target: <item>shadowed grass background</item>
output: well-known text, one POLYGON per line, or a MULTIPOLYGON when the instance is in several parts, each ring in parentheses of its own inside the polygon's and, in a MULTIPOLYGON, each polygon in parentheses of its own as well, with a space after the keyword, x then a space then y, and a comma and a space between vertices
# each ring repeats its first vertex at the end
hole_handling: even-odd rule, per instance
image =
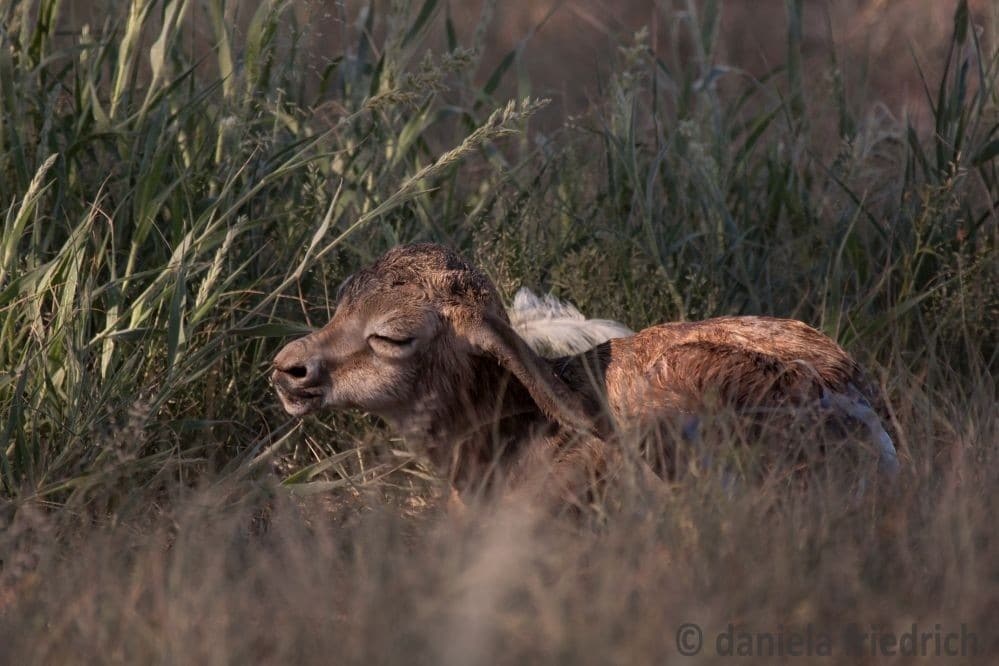
MULTIPOLYGON (((872 2, 826 20, 818 3, 789 0, 751 15, 782 41, 774 52, 746 47, 747 3, 676 1, 608 17, 606 4, 566 4, 529 40, 505 48, 517 30, 508 8, 425 2, 348 6, 327 3, 107 2, 91 14, 78 3, 24 0, 0 3, 0 207, 0 522, 0 645, 10 663, 309 661, 643 661, 677 659, 673 631, 682 621, 761 632, 810 624, 833 633, 847 624, 969 626, 984 650, 995 646, 997 558, 995 538, 997 413, 999 130, 995 20, 984 3, 909 3, 905 30, 929 26, 910 54, 883 46, 866 74, 861 50, 842 46, 889 33, 894 9, 872 2), (508 297, 521 285, 554 290, 592 316, 617 318, 635 328, 662 321, 744 312, 800 317, 836 338, 872 370, 888 396, 905 468, 899 496, 855 498, 840 475, 821 472, 803 489, 778 473, 751 484, 749 472, 693 467, 655 500, 626 484, 585 526, 481 508, 461 518, 441 514, 439 485, 404 444, 362 415, 330 415, 300 423, 287 420, 266 383, 269 361, 283 340, 326 321, 332 291, 346 275, 394 244, 423 238, 455 244, 487 271, 508 297), (595 71, 537 40, 562 36, 567 54, 582 47, 583 33, 548 30, 584 13, 601 34, 595 71), (905 85, 885 85, 883 68, 898 72, 905 85)), ((725 451, 751 435, 722 427, 703 444, 725 451)))

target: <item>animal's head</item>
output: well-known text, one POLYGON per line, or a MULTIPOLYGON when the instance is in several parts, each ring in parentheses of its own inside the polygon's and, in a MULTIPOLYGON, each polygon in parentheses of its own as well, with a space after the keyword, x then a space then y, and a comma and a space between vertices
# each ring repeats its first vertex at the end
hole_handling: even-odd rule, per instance
POLYGON ((552 418, 570 422, 579 420, 573 407, 577 398, 550 373, 510 326, 498 294, 488 278, 446 247, 426 243, 397 247, 347 280, 341 288, 333 317, 324 328, 285 346, 275 358, 272 379, 286 411, 300 416, 324 407, 362 409, 394 420, 403 419, 416 403, 427 400, 432 385, 432 400, 455 400, 474 392, 475 370, 483 358, 513 374, 528 390, 539 407, 552 418), (450 386, 449 381, 466 386, 450 386))

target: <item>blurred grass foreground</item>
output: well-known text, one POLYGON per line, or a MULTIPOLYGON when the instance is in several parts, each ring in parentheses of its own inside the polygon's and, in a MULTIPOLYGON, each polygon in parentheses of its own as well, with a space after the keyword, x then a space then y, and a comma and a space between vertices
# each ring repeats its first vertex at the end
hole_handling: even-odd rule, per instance
MULTIPOLYGON (((0 0, 0 663, 713 663, 747 636, 755 661, 927 663, 990 663, 999 645, 999 396, 999 24, 993 3, 961 1, 857 2, 677 0, 623 3, 312 2, 0 0), (414 240, 446 241, 486 270, 508 299, 520 285, 555 292, 591 316, 615 318, 633 327, 730 313, 800 317, 837 339, 871 370, 887 395, 904 469, 897 494, 855 496, 835 473, 819 471, 804 485, 732 470, 690 469, 653 499, 632 487, 584 521, 547 520, 498 507, 473 507, 460 517, 442 510, 443 483, 381 425, 359 414, 288 420, 267 386, 268 363, 283 341, 327 320, 333 289, 343 278, 393 245, 414 240), (908 632, 964 636, 957 656, 936 646, 902 652, 897 638, 908 632), (790 635, 829 635, 831 655, 790 653, 790 635), (705 641, 695 656, 678 629, 696 623, 705 641), (759 635, 787 635, 780 651, 759 635)), ((720 426, 713 446, 726 447, 750 435, 720 426)))

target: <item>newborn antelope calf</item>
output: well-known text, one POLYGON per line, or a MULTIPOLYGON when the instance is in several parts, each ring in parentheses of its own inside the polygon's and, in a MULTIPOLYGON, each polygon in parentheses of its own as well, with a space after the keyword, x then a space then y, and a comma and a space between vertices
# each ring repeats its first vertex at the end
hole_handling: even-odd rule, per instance
POLYGON ((694 414, 708 407, 767 408, 821 403, 866 428, 879 449, 880 467, 891 472, 898 466, 894 447, 872 406, 876 398, 857 363, 835 342, 802 322, 764 317, 723 317, 700 322, 659 324, 628 337, 607 340, 587 352, 555 359, 542 358, 515 332, 494 286, 485 275, 444 246, 422 243, 395 248, 344 282, 332 320, 324 328, 286 345, 275 358, 272 380, 286 412, 298 416, 323 408, 364 410, 379 415, 421 450, 459 492, 530 487, 579 503, 618 452, 614 434, 679 414, 694 414))

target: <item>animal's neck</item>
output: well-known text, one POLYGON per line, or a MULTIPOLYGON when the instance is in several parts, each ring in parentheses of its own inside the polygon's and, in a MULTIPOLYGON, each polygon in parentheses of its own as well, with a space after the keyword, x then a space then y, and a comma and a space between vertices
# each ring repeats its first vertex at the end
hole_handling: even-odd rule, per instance
POLYGON ((484 360, 471 370, 470 377, 454 377, 452 383, 436 383, 432 389, 422 394, 426 397, 405 415, 391 421, 409 442, 424 451, 442 476, 449 478, 461 491, 485 489, 504 473, 537 436, 554 432, 557 426, 547 419, 522 384, 494 363, 484 360), (469 387, 455 396, 454 386, 469 387))

